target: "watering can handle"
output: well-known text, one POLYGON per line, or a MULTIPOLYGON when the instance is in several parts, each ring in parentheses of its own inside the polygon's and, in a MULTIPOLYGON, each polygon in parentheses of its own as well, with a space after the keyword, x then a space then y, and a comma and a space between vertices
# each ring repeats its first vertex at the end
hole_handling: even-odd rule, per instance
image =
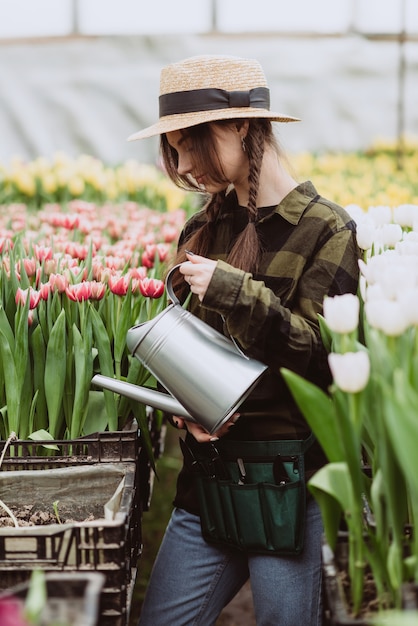
POLYGON ((168 274, 167 273, 165 284, 166 282, 166 289, 169 297, 173 304, 180 304, 179 300, 175 294, 172 287, 172 277, 174 273, 182 264, 183 263, 181 263, 172 267, 168 274))
MULTIPOLYGON (((181 263, 174 266, 168 273, 166 277, 166 289, 170 300, 176 305, 181 303, 175 294, 172 287, 172 276, 175 271, 183 264, 181 263)), ((248 360, 249 358, 241 349, 234 338, 229 334, 229 338, 232 342, 238 353, 243 357, 248 360)), ((221 315, 222 319, 225 325, 225 319, 223 315, 221 315)))

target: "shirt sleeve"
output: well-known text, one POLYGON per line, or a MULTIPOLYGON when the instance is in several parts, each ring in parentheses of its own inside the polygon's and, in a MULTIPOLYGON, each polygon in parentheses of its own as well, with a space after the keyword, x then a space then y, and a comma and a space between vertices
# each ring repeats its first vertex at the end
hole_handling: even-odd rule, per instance
POLYGON ((334 233, 305 264, 298 281, 292 301, 286 307, 280 298, 262 281, 253 279, 252 275, 219 260, 205 296, 201 305, 224 315, 226 330, 236 339, 247 354, 264 362, 277 372, 283 366, 304 375, 314 367, 323 368, 326 357, 320 334, 318 315, 321 311, 325 295, 333 296, 348 292, 356 292, 358 280, 357 251, 353 233, 350 229, 343 229, 334 233))

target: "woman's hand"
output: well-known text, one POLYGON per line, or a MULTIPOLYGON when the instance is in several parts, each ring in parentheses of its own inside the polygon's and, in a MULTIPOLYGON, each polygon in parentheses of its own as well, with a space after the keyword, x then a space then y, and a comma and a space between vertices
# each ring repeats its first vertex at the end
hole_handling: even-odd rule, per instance
POLYGON ((234 426, 240 415, 239 413, 236 413, 213 434, 208 433, 204 427, 197 423, 185 420, 178 416, 174 416, 173 421, 179 429, 185 428, 186 423, 188 432, 200 443, 202 443, 216 440, 228 433, 230 428, 234 426))
POLYGON ((200 301, 202 301, 205 295, 216 266, 216 261, 188 252, 186 254, 188 260, 179 266, 179 271, 183 274, 186 281, 189 284, 191 292, 197 295, 200 301))

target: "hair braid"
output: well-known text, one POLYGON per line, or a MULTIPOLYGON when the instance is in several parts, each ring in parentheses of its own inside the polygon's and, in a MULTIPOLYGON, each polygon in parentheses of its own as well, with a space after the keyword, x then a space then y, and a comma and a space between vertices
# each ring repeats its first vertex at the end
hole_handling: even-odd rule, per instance
POLYGON ((261 166, 264 153, 266 132, 263 124, 254 122, 250 125, 246 140, 246 150, 248 155, 249 165, 249 195, 247 207, 248 221, 247 225, 237 239, 228 257, 228 262, 237 267, 246 271, 253 272, 257 270, 258 262, 260 254, 260 243, 256 228, 257 210, 257 200, 259 185, 261 166))

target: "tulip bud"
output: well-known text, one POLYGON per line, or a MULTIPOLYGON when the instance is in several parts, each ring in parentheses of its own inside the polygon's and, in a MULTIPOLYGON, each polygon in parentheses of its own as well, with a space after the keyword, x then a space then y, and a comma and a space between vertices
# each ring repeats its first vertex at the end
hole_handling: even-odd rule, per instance
POLYGON ((377 239, 382 245, 387 247, 394 248, 397 242, 401 241, 402 237, 402 227, 398 224, 384 224, 377 229, 377 239))
POLYGON ((363 250, 367 250, 371 248, 376 238, 376 228, 371 220, 364 220, 357 224, 356 235, 358 247, 363 250))
POLYGON ((350 333, 358 327, 360 302, 357 296, 353 294, 348 293, 332 297, 326 297, 323 304, 324 317, 331 331, 339 333, 350 333))
POLYGON ((164 282, 158 279, 150 278, 145 278, 139 281, 139 287, 142 295, 146 297, 154 298, 156 299, 161 297, 164 291, 164 282))
POLYGON ((399 336, 409 327, 409 318, 407 313, 398 301, 394 301, 385 298, 368 300, 365 304, 365 310, 366 318, 370 326, 377 328, 389 336, 399 336))
POLYGON ((368 353, 364 350, 356 352, 348 352, 343 354, 335 353, 329 353, 328 358, 329 365, 335 384, 343 391, 350 393, 357 393, 363 390, 366 386, 368 382, 370 374, 370 362, 368 353))

